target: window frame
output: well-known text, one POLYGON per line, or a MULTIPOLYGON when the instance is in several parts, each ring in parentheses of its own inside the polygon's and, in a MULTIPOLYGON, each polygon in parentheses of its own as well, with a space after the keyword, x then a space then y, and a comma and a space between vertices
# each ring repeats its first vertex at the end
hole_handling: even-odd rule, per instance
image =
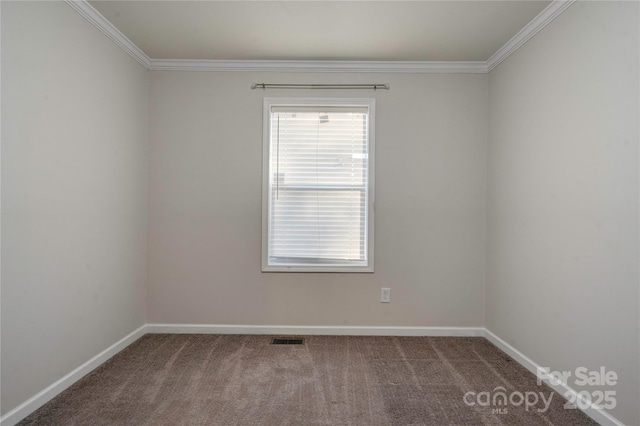
POLYGON ((309 272, 374 273, 374 232, 375 182, 375 98, 280 98, 264 97, 263 102, 263 158, 262 193, 262 272, 309 272), (271 130, 271 107, 297 107, 322 106, 359 107, 366 107, 368 111, 368 124, 367 201, 366 212, 367 216, 366 243, 366 263, 362 265, 330 264, 288 264, 269 265, 269 256, 270 196, 269 191, 271 144, 270 138, 271 130))

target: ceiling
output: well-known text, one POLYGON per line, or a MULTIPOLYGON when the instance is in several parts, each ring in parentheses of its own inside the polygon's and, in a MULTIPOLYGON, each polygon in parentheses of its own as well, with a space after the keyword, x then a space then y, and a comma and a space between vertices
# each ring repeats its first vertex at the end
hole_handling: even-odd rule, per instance
POLYGON ((152 59, 245 60, 325 60, 348 61, 485 61, 546 7, 551 1, 456 1, 222 1, 147 0, 139 1, 110 1, 88 1, 99 12, 152 59))

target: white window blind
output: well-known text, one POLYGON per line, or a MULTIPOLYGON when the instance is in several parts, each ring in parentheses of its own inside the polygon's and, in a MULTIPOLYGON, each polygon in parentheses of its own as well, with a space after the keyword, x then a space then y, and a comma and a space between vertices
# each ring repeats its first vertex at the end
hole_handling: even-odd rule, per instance
POLYGON ((369 256, 370 246, 370 155, 371 105, 337 105, 326 103, 318 105, 283 105, 268 103, 268 174, 266 178, 267 218, 266 259, 262 259, 264 270, 370 270, 369 256))

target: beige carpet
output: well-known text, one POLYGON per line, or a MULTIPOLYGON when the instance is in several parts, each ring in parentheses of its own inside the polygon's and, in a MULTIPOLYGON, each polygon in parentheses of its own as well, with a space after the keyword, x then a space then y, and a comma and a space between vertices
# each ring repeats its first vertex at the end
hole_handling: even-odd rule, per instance
POLYGON ((303 346, 270 346, 271 336, 207 335, 146 335, 137 341, 24 420, 21 425, 436 425, 589 425, 596 424, 578 410, 564 408, 564 399, 544 385, 538 386, 534 376, 483 338, 307 336, 303 346), (547 410, 542 399, 534 406, 511 404, 478 406, 478 392, 489 392, 490 400, 502 389, 516 403, 529 391, 529 401, 534 402, 533 392, 551 401, 547 410))

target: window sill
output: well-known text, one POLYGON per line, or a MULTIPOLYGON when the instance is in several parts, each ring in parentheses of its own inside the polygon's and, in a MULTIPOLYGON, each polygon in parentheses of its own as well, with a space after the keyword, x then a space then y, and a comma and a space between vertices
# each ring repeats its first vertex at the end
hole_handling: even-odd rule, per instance
POLYGON ((373 266, 349 266, 327 265, 311 265, 307 266, 301 265, 262 265, 262 272, 287 272, 310 273, 374 273, 374 269, 373 266))

